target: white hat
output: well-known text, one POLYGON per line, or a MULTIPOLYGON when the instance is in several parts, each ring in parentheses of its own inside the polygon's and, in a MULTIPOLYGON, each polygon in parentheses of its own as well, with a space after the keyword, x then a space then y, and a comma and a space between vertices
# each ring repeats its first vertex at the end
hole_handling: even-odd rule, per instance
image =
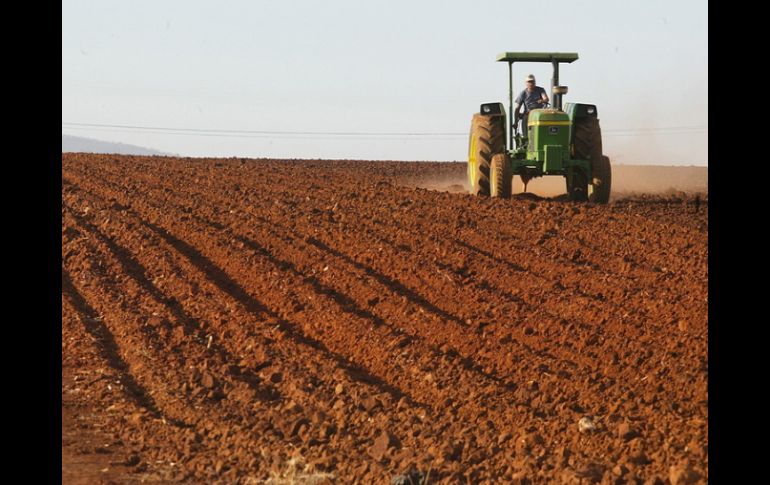
POLYGON ((533 74, 529 74, 526 78, 526 81, 532 81, 533 83, 535 82, 535 78, 533 74))

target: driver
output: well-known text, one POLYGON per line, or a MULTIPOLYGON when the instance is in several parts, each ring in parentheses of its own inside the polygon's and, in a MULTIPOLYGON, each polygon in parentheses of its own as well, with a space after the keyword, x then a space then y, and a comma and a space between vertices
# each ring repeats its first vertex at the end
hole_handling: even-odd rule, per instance
POLYGON ((521 132, 526 138, 527 134, 527 129, 528 113, 533 109, 543 108, 545 104, 549 102, 549 98, 544 88, 537 86, 534 75, 529 74, 526 79, 526 88, 519 94, 515 100, 514 117, 514 125, 518 119, 522 119, 521 132), (524 110, 523 115, 519 112, 522 105, 524 106, 524 110))

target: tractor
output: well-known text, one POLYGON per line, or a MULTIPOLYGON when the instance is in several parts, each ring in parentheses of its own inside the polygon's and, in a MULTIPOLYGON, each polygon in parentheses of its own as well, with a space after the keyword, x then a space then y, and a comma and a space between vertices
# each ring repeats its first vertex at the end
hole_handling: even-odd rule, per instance
POLYGON ((504 52, 498 55, 496 61, 508 63, 509 87, 509 112, 514 114, 513 62, 545 62, 553 65, 552 88, 553 104, 545 103, 544 108, 529 110, 527 126, 519 130, 516 121, 517 115, 509 124, 504 104, 495 102, 481 104, 479 112, 473 115, 470 133, 467 173, 472 194, 503 198, 511 198, 514 175, 520 175, 525 189, 530 179, 547 175, 565 176, 568 199, 575 201, 590 201, 605 204, 609 201, 611 185, 611 161, 602 153, 602 140, 597 107, 591 104, 567 103, 562 107, 562 99, 569 89, 559 84, 559 64, 573 62, 578 59, 577 53, 504 52), (589 183, 592 189, 589 195, 589 183))

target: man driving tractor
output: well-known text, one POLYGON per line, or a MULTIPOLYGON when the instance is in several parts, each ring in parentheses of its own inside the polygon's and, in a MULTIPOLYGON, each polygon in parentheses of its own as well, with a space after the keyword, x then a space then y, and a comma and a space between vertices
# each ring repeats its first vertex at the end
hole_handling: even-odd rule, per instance
POLYGON ((544 88, 536 85, 535 75, 529 74, 526 79, 526 88, 519 94, 515 100, 514 117, 514 124, 516 125, 518 119, 522 119, 521 132, 524 137, 527 137, 527 130, 528 114, 530 110, 543 108, 549 102, 549 98, 544 88), (522 105, 524 106, 524 113, 519 112, 522 105))

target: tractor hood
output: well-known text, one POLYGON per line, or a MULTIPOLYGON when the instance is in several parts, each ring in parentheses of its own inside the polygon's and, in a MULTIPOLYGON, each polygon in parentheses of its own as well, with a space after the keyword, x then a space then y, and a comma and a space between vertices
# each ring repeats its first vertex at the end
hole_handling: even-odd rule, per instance
POLYGON ((531 111, 530 112, 528 118, 528 125, 531 126, 545 125, 556 126, 560 125, 567 126, 571 123, 568 115, 563 111, 555 109, 536 109, 531 111))

